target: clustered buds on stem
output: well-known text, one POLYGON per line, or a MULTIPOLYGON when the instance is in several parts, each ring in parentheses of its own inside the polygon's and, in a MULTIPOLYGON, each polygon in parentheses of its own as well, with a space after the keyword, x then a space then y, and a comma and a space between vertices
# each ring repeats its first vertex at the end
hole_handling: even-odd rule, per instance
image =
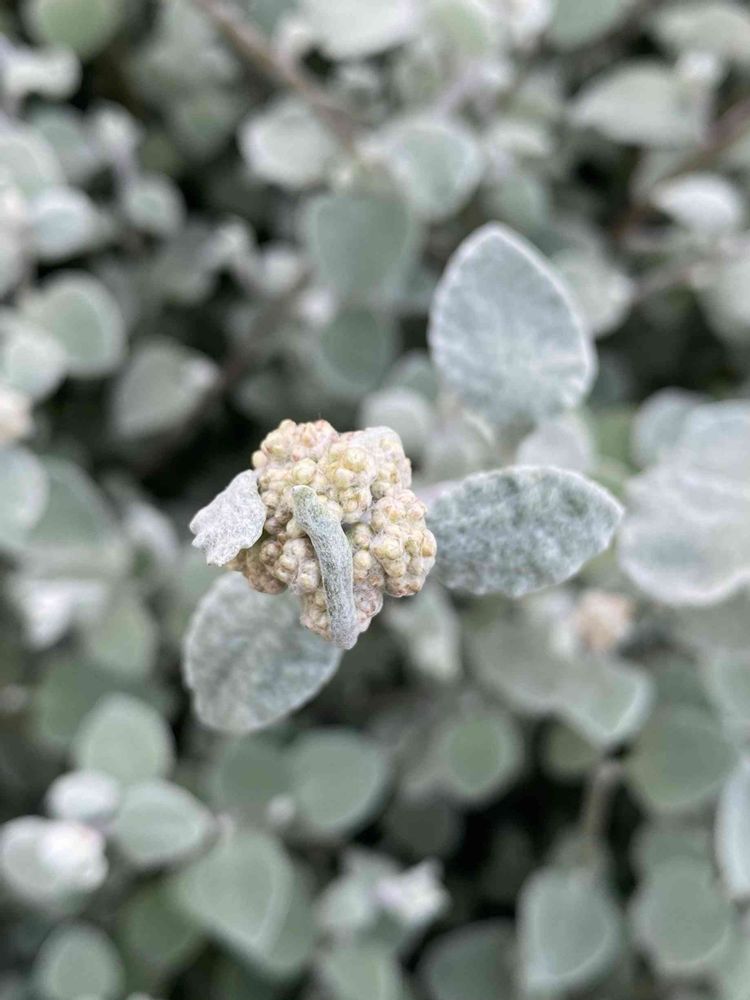
POLYGON ((435 561, 436 542, 425 522, 426 508, 410 489, 411 467, 397 434, 388 428, 373 428, 340 434, 325 420, 299 424, 287 419, 266 437, 253 457, 260 497, 267 513, 262 535, 252 547, 241 550, 229 565, 243 574, 254 589, 275 595, 288 587, 299 596, 302 606, 301 623, 329 640, 337 641, 331 619, 331 599, 337 581, 332 579, 333 569, 309 526, 305 529, 296 513, 313 492, 323 537, 325 522, 342 528, 350 550, 354 626, 356 633, 364 631, 382 606, 384 592, 398 598, 418 593, 435 561))

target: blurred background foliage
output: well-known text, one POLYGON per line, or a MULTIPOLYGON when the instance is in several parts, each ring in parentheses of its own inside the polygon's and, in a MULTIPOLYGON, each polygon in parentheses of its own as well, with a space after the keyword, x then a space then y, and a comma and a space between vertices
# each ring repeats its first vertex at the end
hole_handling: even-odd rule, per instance
POLYGON ((1 1000, 150 997, 218 1000, 528 1000, 557 997, 746 1000, 750 997, 750 763, 750 230, 750 11, 736 0, 105 0, 19 0, 0 8, 0 962, 1 1000), (187 522, 240 468, 281 418, 330 420, 340 430, 383 423, 400 432, 420 489, 503 463, 550 464, 588 473, 627 501, 621 542, 569 584, 520 601, 453 598, 435 582, 416 598, 387 606, 313 704, 260 736, 226 739, 197 724, 180 678, 181 642, 193 609, 217 575, 188 544, 187 522), (457 244, 488 219, 501 221, 537 245, 565 281, 599 353, 599 375, 587 405, 520 433, 492 428, 441 383, 425 346, 432 289, 457 244))

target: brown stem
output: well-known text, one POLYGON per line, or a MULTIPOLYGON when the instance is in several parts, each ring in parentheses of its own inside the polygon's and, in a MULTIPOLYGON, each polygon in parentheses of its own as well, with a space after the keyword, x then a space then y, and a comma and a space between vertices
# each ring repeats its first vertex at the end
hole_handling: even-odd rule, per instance
MULTIPOLYGON (((750 98, 744 98, 731 105, 714 124, 703 144, 687 155, 665 174, 659 178, 659 183, 676 178, 711 165, 718 157, 735 143, 750 127, 750 98)), ((642 222, 650 210, 650 203, 644 199, 638 199, 632 203, 615 227, 615 235, 619 238, 626 236, 635 226, 642 222)))
POLYGON ((274 82, 292 90, 302 98, 319 120, 338 140, 347 151, 354 155, 360 128, 348 112, 333 101, 311 76, 296 64, 277 53, 259 31, 248 21, 242 18, 221 0, 194 0, 195 4, 207 14, 219 32, 237 53, 257 71, 274 82))

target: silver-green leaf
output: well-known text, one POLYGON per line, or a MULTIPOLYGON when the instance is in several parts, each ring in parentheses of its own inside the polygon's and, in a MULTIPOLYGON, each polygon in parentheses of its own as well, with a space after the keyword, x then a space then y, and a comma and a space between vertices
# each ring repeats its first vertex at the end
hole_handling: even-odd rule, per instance
POLYGON ((187 685, 193 690, 196 712, 203 723, 214 728, 237 733, 253 731, 270 725, 310 700, 333 675, 339 662, 342 651, 303 627, 298 622, 299 606, 291 594, 272 596, 253 591, 239 575, 228 575, 216 581, 200 603, 193 617, 185 640, 184 674, 187 685))
POLYGON ((534 424, 576 405, 587 394, 595 373, 595 356, 569 295, 550 265, 532 245, 503 225, 489 224, 476 231, 461 244, 438 285, 431 309, 428 339, 433 359, 446 384, 473 410, 497 425, 534 424))
POLYGON ((190 529, 195 536, 192 545, 205 551, 207 562, 212 565, 223 566, 230 562, 242 549, 251 548, 261 535, 267 511, 258 493, 256 473, 248 469, 234 477, 230 484, 207 505, 197 512, 190 523, 190 529))
POLYGON ((582 476, 566 470, 534 467, 513 467, 469 476, 440 495, 429 510, 429 522, 438 542, 438 571, 447 586, 477 594, 499 592, 515 598, 574 576, 584 563, 606 548, 621 517, 621 506, 606 490, 582 476))

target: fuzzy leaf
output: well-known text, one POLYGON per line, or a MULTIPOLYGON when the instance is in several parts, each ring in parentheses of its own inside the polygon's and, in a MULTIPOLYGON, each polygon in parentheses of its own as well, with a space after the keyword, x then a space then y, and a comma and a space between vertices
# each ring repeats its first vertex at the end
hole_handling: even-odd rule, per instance
POLYGON ((224 490, 217 495, 209 504, 197 512, 190 523, 190 530, 196 536, 191 544, 206 553, 207 562, 212 565, 223 566, 230 562, 242 549, 251 548, 261 535, 267 511, 258 493, 256 473, 248 470, 237 475, 224 490))
POLYGON ((253 591, 239 575, 228 575, 218 579, 201 601, 194 615, 186 637, 183 669, 186 683, 194 691, 196 713, 204 724, 222 730, 240 733, 264 728, 309 701, 334 674, 341 656, 340 650, 303 627, 298 622, 299 606, 291 594, 272 596, 253 591))
POLYGON ((499 592, 515 597, 564 581, 576 573, 582 565, 607 547, 621 516, 621 507, 605 489, 575 473, 553 468, 516 467, 471 475, 440 495, 430 509, 429 521, 438 543, 438 570, 447 586, 477 594, 499 592))
POLYGON ((577 404, 589 390, 595 371, 595 357, 568 294, 550 266, 534 247, 505 227, 490 223, 468 237, 451 259, 433 298, 428 337, 433 360, 445 381, 467 406, 497 425, 534 424, 577 404))
POLYGON ((339 521, 318 498, 314 490, 306 486, 295 486, 292 490, 294 517, 310 538, 319 562, 330 623, 332 641, 341 648, 348 649, 354 647, 359 633, 357 615, 353 594, 353 572, 352 551, 339 521))

